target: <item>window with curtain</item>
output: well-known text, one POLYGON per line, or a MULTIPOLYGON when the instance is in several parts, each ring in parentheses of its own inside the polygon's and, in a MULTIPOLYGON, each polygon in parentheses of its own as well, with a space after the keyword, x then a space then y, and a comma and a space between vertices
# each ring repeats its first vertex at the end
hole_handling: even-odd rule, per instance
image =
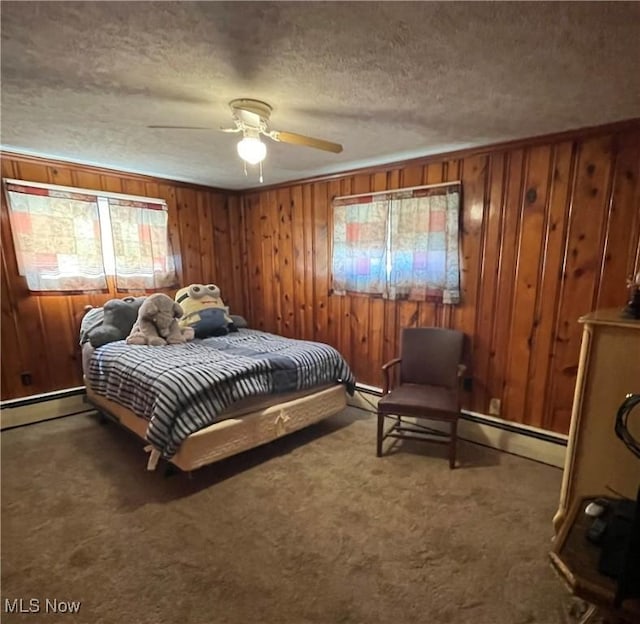
POLYGON ((115 273, 116 287, 120 290, 151 290, 175 286, 177 280, 173 255, 170 248, 168 234, 168 217, 166 205, 151 204, 143 202, 109 198, 109 207, 115 264, 115 273))
POLYGON ((102 250, 98 205, 96 196, 73 192, 35 187, 17 183, 6 183, 6 192, 9 206, 10 220, 19 271, 26 278, 28 289, 35 291, 104 290, 107 286, 102 250))
POLYGON ((113 275, 117 290, 152 290, 176 285, 177 281, 173 256, 168 235, 167 207, 165 201, 11 180, 5 180, 5 186, 12 232, 20 274, 25 276, 29 290, 36 292, 57 291, 103 291, 108 288, 107 275, 113 275))
POLYGON ((459 222, 461 187, 460 183, 422 187, 368 195, 336 198, 333 203, 333 233, 332 272, 333 290, 334 294, 361 293, 381 296, 389 299, 430 300, 453 304, 460 301, 459 272, 459 222))

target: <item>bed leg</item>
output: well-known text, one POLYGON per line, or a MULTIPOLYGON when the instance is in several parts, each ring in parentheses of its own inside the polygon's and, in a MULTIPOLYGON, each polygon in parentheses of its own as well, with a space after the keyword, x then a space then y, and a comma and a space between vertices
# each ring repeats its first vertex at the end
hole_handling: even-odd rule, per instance
POLYGON ((104 425, 108 424, 108 418, 103 412, 99 411, 97 412, 98 416, 98 422, 100 425, 104 425))

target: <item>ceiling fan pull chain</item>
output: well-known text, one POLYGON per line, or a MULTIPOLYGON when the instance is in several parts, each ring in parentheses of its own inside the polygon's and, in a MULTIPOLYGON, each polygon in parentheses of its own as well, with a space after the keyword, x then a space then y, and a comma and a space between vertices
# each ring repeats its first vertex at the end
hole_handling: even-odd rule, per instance
POLYGON ((248 176, 247 166, 246 161, 243 161, 244 169, 244 175, 247 176, 248 176))
POLYGON ((262 183, 263 183, 263 173, 262 162, 260 162, 259 165, 259 182, 262 183))

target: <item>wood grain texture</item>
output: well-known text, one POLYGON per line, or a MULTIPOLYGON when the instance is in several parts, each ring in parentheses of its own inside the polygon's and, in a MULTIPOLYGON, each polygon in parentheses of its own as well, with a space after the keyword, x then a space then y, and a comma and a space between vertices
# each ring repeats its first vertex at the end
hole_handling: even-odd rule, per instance
MULTIPOLYGON (((627 298, 625 278, 640 269, 640 121, 510 144, 360 171, 311 181, 234 193, 64 163, 14 157, 2 159, 2 176, 120 192, 139 193, 165 198, 169 207, 169 230, 182 283, 194 281, 218 283, 231 310, 245 315, 253 327, 304 339, 325 341, 342 351, 362 383, 381 387, 380 365, 397 354, 401 327, 427 325, 456 328, 467 333, 469 391, 465 393, 465 408, 487 414, 491 398, 501 399, 503 418, 563 433, 568 431, 580 346, 579 316, 598 307, 623 307, 627 298), (464 182, 461 227, 462 304, 456 306, 333 295, 330 291, 332 212, 333 197, 456 180, 464 182)), ((2 202, 2 399, 7 399, 81 384, 74 349, 73 315, 87 303, 97 305, 114 294, 60 297, 30 296, 16 269, 6 205, 2 202), (19 379, 21 371, 30 371, 34 385, 24 387, 19 379)))
MULTIPOLYGON (((438 162, 431 158, 404 166, 383 168, 259 191, 251 190, 252 201, 245 203, 247 224, 256 221, 258 206, 265 219, 280 212, 279 198, 288 194, 303 207, 294 209, 294 218, 278 225, 269 235, 293 240, 295 261, 289 263, 269 255, 271 271, 278 271, 278 282, 296 284, 297 336, 326 342, 336 346, 348 360, 360 382, 381 387, 380 365, 397 353, 400 329, 407 326, 430 325, 456 328, 466 332, 471 390, 465 393, 465 408, 487 414, 491 398, 501 399, 501 418, 564 433, 568 431, 580 346, 578 317, 596 307, 624 306, 626 301, 625 278, 638 265, 640 228, 638 169, 640 162, 640 126, 615 130, 544 141, 537 140, 438 162), (330 293, 332 197, 459 179, 463 181, 461 305, 453 306, 403 301, 393 302, 360 296, 337 296, 330 293), (314 322, 310 323, 304 315, 311 309, 314 322)), ((251 281, 250 310, 289 305, 284 293, 266 289, 272 280, 251 281)), ((248 226, 246 244, 249 258, 259 253, 261 238, 248 226)), ((271 317, 251 317, 251 322, 268 331, 280 330, 271 317)))
MULTIPOLYGON (((169 212, 169 232, 181 283, 212 282, 219 285, 226 303, 241 314, 245 303, 240 251, 238 241, 243 235, 239 218, 229 216, 229 202, 239 203, 236 194, 122 173, 109 172, 86 166, 2 155, 2 177, 91 189, 163 198, 167 201, 169 212), (238 250, 231 249, 234 241, 238 250)), ((75 294, 70 296, 50 295, 34 295, 28 291, 25 280, 18 273, 5 195, 3 191, 0 213, 2 245, 2 299, 1 303, 2 377, 1 399, 6 400, 83 385, 77 347, 77 323, 86 304, 97 306, 112 298, 124 296, 116 292, 111 281, 108 293, 75 294), (24 374, 28 374, 30 383, 25 385, 24 374)), ((166 291, 173 297, 174 291, 166 291)))

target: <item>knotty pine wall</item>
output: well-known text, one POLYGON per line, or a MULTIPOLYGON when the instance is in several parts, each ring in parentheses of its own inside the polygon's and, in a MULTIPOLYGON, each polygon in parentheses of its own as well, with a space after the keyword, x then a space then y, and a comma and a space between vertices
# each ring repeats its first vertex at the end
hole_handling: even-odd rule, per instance
MULTIPOLYGON (((4 154, 1 173, 5 177, 165 198, 169 206, 170 230, 182 283, 215 281, 234 312, 245 314, 253 327, 294 337, 325 341, 337 347, 351 364, 360 382, 380 387, 380 365, 396 354, 401 326, 432 325, 462 329, 469 337, 468 359, 472 388, 465 396, 465 407, 488 414, 490 398, 500 398, 502 418, 567 433, 582 334, 577 317, 598 307, 622 307, 627 299, 624 277, 640 269, 640 123, 549 137, 353 173, 237 194, 135 175, 4 154), (462 304, 455 306, 329 295, 331 200, 334 196, 457 180, 463 180, 462 304)), ((4 196, 1 215, 2 239, 2 400, 81 385, 75 342, 78 315, 87 303, 98 305, 115 295, 33 296, 17 273, 4 196), (30 371, 34 384, 24 387, 19 376, 30 371)))
POLYGON ((247 315, 255 327, 293 337, 318 340, 334 345, 345 355, 360 382, 381 387, 380 365, 396 355, 401 327, 432 325, 460 329, 468 336, 468 360, 472 386, 465 398, 466 408, 488 414, 490 398, 500 398, 502 418, 563 433, 568 432, 581 338, 580 316, 598 307, 622 307, 627 301, 626 276, 639 270, 640 202, 639 198, 640 126, 596 132, 479 151, 451 159, 433 159, 315 182, 287 185, 243 195, 249 294, 247 315), (455 306, 427 303, 385 301, 364 296, 330 296, 331 201, 333 197, 457 180, 463 181, 462 276, 462 304, 455 306))
MULTIPOLYGON (((242 278, 239 197, 234 193, 74 164, 50 161, 8 154, 2 154, 2 177, 166 199, 169 212, 169 229, 181 284, 196 282, 217 283, 221 287, 225 301, 233 310, 245 308, 245 292, 242 278)), ((18 275, 5 195, 1 193, 2 286, 1 297, 1 399, 6 400, 83 385, 77 346, 79 321, 85 305, 99 306, 109 299, 126 295, 113 291, 102 294, 57 296, 53 295, 35 295, 28 292, 25 280, 18 275), (24 386, 20 375, 26 372, 30 374, 32 383, 24 386)), ((172 297, 175 291, 167 291, 172 297)))

